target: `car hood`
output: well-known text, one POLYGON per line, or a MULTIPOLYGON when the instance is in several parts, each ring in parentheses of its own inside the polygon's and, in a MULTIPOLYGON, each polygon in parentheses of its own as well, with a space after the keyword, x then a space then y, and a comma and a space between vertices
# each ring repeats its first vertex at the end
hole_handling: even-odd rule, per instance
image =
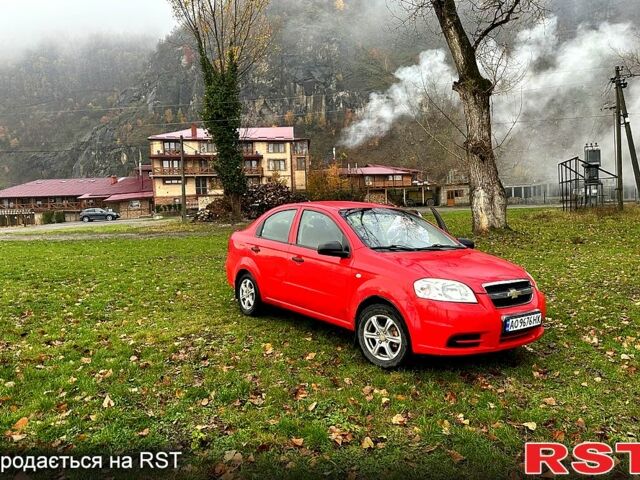
POLYGON ((483 284, 502 281, 529 278, 523 268, 505 260, 473 249, 461 249, 459 250, 431 251, 398 253, 375 252, 391 268, 395 270, 399 267, 414 280, 428 277, 454 280, 467 284, 475 293, 484 293, 483 284))

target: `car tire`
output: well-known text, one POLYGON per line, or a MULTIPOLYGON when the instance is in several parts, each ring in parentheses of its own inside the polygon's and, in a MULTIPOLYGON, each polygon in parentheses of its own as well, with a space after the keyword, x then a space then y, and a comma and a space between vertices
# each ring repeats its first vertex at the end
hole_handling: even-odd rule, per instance
POLYGON ((107 215, 106 218, 107 221, 112 221, 114 217, 111 215, 107 215))
POLYGON ((405 323, 397 310, 387 304, 374 304, 363 309, 358 318, 357 340, 364 356, 372 363, 382 368, 395 368, 404 362, 410 353, 410 340, 405 323))
POLYGON ((236 289, 236 298, 241 311, 244 315, 251 316, 256 316, 259 314, 262 307, 262 303, 258 286, 253 276, 248 273, 245 273, 238 279, 236 289))
POLYGON ((90 221, 89 217, 84 216, 84 217, 81 218, 81 221, 85 223, 88 223, 90 221))

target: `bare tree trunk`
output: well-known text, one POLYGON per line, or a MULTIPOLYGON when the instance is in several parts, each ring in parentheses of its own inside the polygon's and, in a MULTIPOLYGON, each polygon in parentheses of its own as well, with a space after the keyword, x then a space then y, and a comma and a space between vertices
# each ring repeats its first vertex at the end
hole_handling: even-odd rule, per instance
POLYGON ((492 229, 507 228, 506 211, 506 195, 498 174, 492 142, 490 103, 493 87, 492 82, 483 77, 478 66, 475 49, 465 31, 456 9, 455 0, 431 0, 433 7, 450 50, 460 79, 453 85, 454 90, 459 94, 464 107, 467 131, 466 147, 467 163, 471 193, 471 205, 473 220, 474 233, 485 233, 492 229))
POLYGON ((498 229, 507 228, 506 209, 506 197, 504 188, 499 178, 492 142, 490 110, 490 93, 479 91, 468 91, 464 88, 458 87, 458 91, 462 99, 467 121, 467 137, 466 144, 473 226, 474 233, 485 233, 492 229, 498 229))

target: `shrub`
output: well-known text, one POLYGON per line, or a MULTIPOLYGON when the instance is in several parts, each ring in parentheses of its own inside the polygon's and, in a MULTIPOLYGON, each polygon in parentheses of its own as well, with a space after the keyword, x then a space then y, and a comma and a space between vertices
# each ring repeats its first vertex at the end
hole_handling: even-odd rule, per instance
POLYGON ((50 224, 54 223, 55 219, 54 218, 55 212, 51 211, 45 211, 42 218, 43 224, 50 224))
POLYGON ((54 213, 54 223, 64 223, 66 219, 65 220, 65 215, 63 211, 58 211, 54 213))
POLYGON ((361 201, 365 198, 365 193, 356 187, 346 178, 340 176, 340 171, 338 165, 334 163, 324 170, 314 170, 309 172, 307 191, 310 200, 336 200, 361 201))

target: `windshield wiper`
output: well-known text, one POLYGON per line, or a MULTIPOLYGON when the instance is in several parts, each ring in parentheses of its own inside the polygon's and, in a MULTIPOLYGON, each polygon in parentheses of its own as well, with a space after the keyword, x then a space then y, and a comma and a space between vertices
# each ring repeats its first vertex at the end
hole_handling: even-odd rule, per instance
POLYGON ((461 249, 466 247, 456 245, 434 244, 429 246, 416 248, 414 250, 418 251, 427 250, 425 251, 434 250, 440 250, 461 249))
POLYGON ((410 247, 405 245, 401 245, 393 244, 391 245, 375 246, 369 247, 373 250, 379 250, 400 251, 416 251, 416 248, 410 247))

